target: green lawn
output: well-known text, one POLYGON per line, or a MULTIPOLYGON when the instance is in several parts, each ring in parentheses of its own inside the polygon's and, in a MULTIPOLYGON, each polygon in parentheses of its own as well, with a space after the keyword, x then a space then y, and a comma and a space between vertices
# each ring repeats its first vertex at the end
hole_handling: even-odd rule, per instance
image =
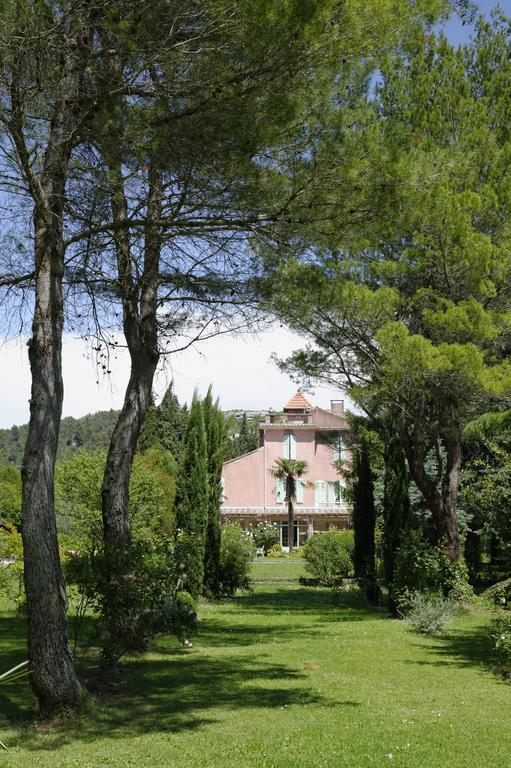
MULTIPOLYGON (((78 724, 38 732, 25 717, 30 698, 26 684, 2 688, 0 736, 12 749, 0 755, 1 768, 133 768, 212 768, 230 766, 269 768, 358 768, 393 765, 408 768, 508 768, 511 764, 511 688, 487 670, 488 650, 484 637, 485 615, 474 613, 459 616, 445 637, 433 638, 412 634, 404 623, 385 619, 383 613, 365 606, 354 592, 342 595, 334 602, 328 590, 279 584, 262 586, 231 601, 202 606, 200 630, 191 651, 185 651, 172 640, 159 639, 146 656, 130 660, 113 692, 78 724)), ((5 613, 1 617, 0 647, 3 669, 23 658, 23 622, 5 613)))
POLYGON ((257 558, 252 565, 252 577, 255 582, 275 581, 286 580, 298 580, 300 576, 311 576, 305 570, 305 561, 291 558, 274 559, 270 558, 257 558))

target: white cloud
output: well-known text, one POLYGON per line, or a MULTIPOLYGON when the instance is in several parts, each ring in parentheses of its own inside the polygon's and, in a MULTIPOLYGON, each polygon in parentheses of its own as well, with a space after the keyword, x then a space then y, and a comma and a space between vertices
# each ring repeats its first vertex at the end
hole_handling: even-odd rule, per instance
MULTIPOLYGON (((155 384, 156 395, 161 396, 172 379, 179 401, 190 401, 196 386, 203 395, 211 383, 223 409, 280 409, 296 390, 296 385, 269 360, 272 351, 284 357, 303 344, 301 339, 284 328, 276 326, 256 336, 231 337, 220 336, 201 343, 190 349, 172 356, 169 362, 158 374, 155 384)), ((110 361, 111 376, 107 376, 98 370, 86 343, 66 334, 63 345, 63 364, 65 393, 63 415, 76 417, 97 411, 121 407, 129 374, 129 359, 126 350, 118 350, 116 359, 110 361)), ((0 349, 1 372, 0 383, 0 427, 26 423, 29 417, 30 377, 27 348, 24 340, 4 342, 0 349)), ((339 391, 317 388, 309 400, 324 407, 329 406, 329 400, 344 397, 339 391)))

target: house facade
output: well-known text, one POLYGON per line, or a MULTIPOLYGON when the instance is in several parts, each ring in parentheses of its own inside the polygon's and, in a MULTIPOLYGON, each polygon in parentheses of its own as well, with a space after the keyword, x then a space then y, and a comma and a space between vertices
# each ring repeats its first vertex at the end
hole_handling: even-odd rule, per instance
POLYGON ((331 401, 329 410, 311 405, 301 393, 297 393, 280 412, 269 411, 260 426, 260 448, 225 463, 222 470, 223 496, 221 514, 223 522, 236 521, 246 530, 265 520, 279 525, 281 545, 288 548, 289 538, 284 482, 273 477, 272 469, 278 457, 307 461, 307 471, 297 483, 293 546, 302 545, 314 532, 327 530, 332 527, 345 528, 350 525, 350 505, 344 498, 345 483, 339 468, 350 463, 351 457, 347 447, 349 426, 344 414, 344 401, 331 401))

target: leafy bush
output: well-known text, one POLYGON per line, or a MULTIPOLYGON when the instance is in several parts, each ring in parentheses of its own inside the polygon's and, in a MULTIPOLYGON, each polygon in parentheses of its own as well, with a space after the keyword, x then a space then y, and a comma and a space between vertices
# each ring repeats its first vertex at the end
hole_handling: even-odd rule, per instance
POLYGON ((255 545, 251 537, 247 535, 238 523, 224 526, 221 536, 220 563, 220 592, 224 595, 233 595, 236 590, 250 587, 250 573, 251 563, 255 555, 255 545))
POLYGON ((19 603, 23 602, 24 598, 23 575, 23 551, 21 535, 14 525, 4 520, 2 529, 0 529, 0 559, 5 562, 0 564, 0 594, 7 593, 19 603))
POLYGON ((286 556, 283 550, 281 545, 278 543, 276 543, 269 549, 267 553, 267 557, 272 558, 282 558, 286 556))
POLYGON ((413 627, 417 631, 424 634, 434 634, 441 633, 446 624, 451 620, 452 616, 453 605, 450 599, 425 593, 417 592, 409 599, 409 606, 406 615, 406 619, 413 627))
POLYGON ((144 650, 151 636, 162 633, 175 635, 181 638, 190 634, 195 624, 196 614, 192 599, 179 591, 183 578, 182 573, 176 563, 172 546, 167 538, 154 544, 139 543, 133 545, 128 558, 125 552, 119 552, 106 554, 101 550, 83 554, 74 551, 65 563, 65 574, 68 583, 75 586, 80 596, 78 616, 83 616, 86 610, 91 610, 102 618, 99 627, 103 664, 111 665, 127 652, 144 650))
POLYGON ((314 534, 303 547, 303 555, 307 561, 306 570, 319 579, 319 583, 324 586, 334 587, 339 586, 343 579, 353 573, 352 560, 354 546, 353 531, 344 531, 332 530, 327 532, 314 534))
POLYGON ((427 541, 420 530, 412 530, 404 534, 402 542, 396 553, 394 573, 394 580, 390 588, 391 595, 400 611, 407 611, 417 592, 435 594, 441 594, 445 597, 449 597, 451 603, 463 604, 473 602, 475 598, 472 587, 468 583, 468 572, 465 562, 461 560, 455 563, 446 555, 427 541))
POLYGON ((269 522, 262 522, 252 529, 252 537, 257 548, 264 548, 265 554, 267 554, 269 549, 273 547, 274 545, 279 543, 280 538, 280 534, 278 526, 269 522))
POLYGON ((499 663, 502 672, 509 676, 511 673, 511 613, 505 613, 492 622, 490 626, 490 635, 499 663))

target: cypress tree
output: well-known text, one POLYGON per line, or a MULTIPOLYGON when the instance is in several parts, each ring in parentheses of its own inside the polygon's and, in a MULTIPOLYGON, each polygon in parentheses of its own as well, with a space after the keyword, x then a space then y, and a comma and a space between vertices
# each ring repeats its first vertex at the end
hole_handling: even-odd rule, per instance
POLYGON ((208 513, 205 546, 204 573, 204 583, 209 592, 213 594, 218 594, 220 577, 220 544, 221 540, 220 517, 220 508, 222 496, 221 476, 224 453, 226 430, 224 418, 219 406, 218 400, 213 404, 211 386, 203 402, 203 409, 207 448, 208 476, 208 513))
POLYGON ((360 448, 354 455, 353 512, 354 542, 354 570, 357 577, 373 582, 375 578, 375 543, 374 538, 376 515, 374 498, 373 477, 370 464, 368 447, 366 441, 362 441, 360 448))
MULTIPOLYGON (((209 494, 207 445, 202 404, 195 393, 193 399, 180 453, 179 469, 176 486, 175 517, 177 529, 186 535, 185 560, 185 568, 188 575, 188 589, 195 594, 199 593, 204 574, 205 543, 208 519, 208 506, 209 494)), ((178 538, 178 550, 181 544, 178 538)))
MULTIPOLYGON (((409 476, 403 450, 397 437, 393 436, 386 441, 384 456, 385 467, 383 509, 384 521, 383 544, 383 558, 384 572, 386 583, 390 587, 393 581, 394 573, 395 555, 401 540, 402 532, 408 528, 410 507, 409 496, 409 476)), ((394 610, 391 600, 390 608, 394 610)))

